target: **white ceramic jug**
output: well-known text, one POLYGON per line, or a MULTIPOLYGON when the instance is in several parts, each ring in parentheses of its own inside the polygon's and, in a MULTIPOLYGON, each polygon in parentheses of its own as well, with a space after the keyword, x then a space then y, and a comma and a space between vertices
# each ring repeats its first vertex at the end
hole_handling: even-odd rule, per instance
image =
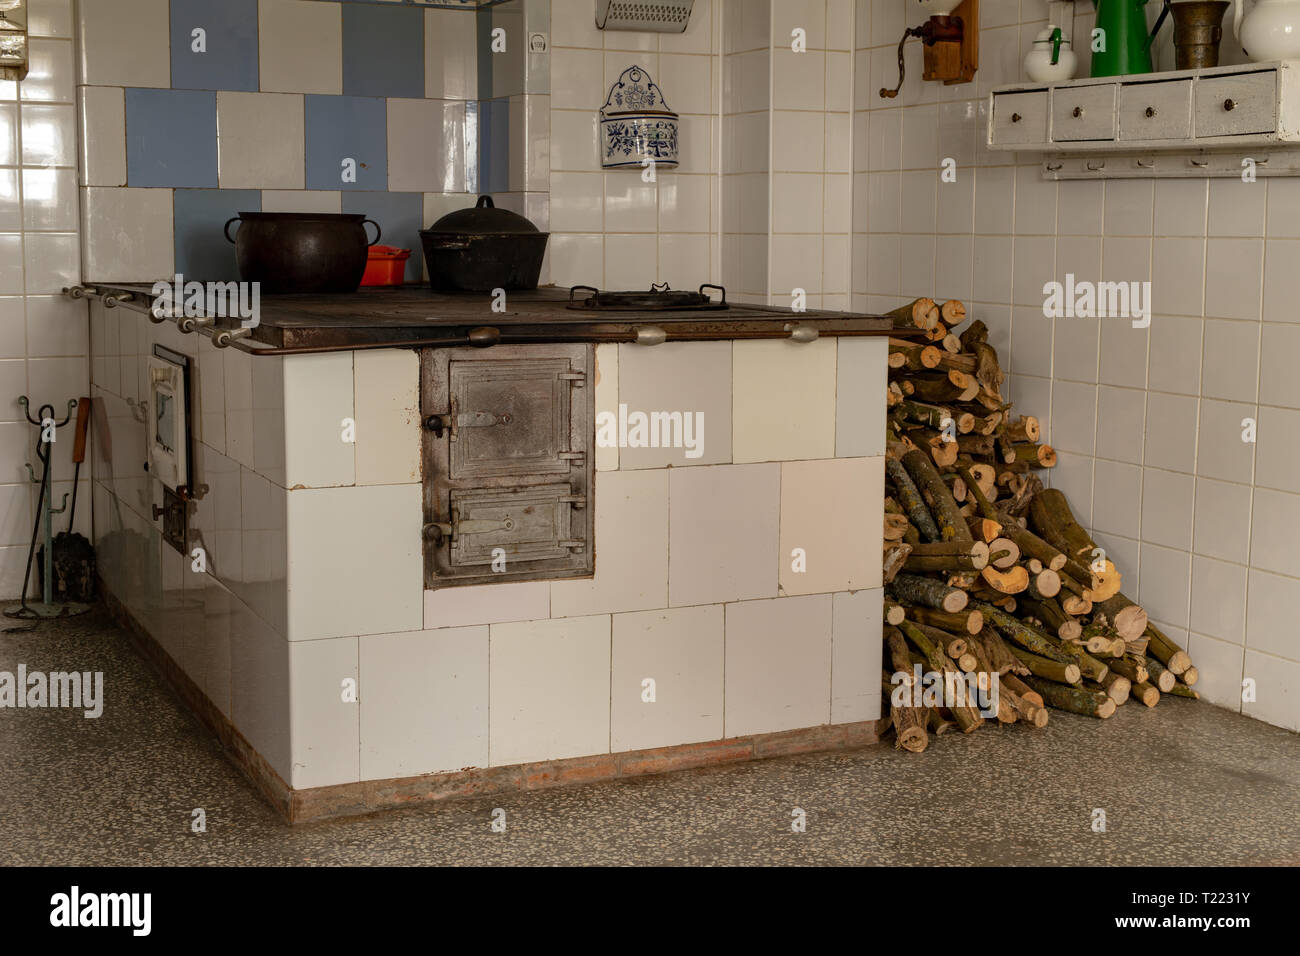
POLYGON ((1077 67, 1077 58, 1072 49, 1071 41, 1064 36, 1060 27, 1051 25, 1039 32, 1024 60, 1024 69, 1029 79, 1035 82, 1062 82, 1073 78, 1077 67))
POLYGON ((1253 6, 1248 14, 1245 9, 1248 0, 1235 0, 1233 32, 1249 58, 1257 62, 1300 57, 1300 0, 1253 0, 1253 6))

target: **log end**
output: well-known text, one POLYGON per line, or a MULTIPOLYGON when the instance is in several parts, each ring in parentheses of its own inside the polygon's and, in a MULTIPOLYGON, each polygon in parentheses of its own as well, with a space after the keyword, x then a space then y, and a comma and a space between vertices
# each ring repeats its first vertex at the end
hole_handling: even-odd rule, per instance
POLYGON ((1182 682, 1189 687, 1195 685, 1199 679, 1199 673, 1197 668, 1193 665, 1188 667, 1180 676, 1182 682))
POLYGON ((1082 675, 1081 671, 1077 664, 1066 664, 1064 674, 1066 681, 1070 684, 1077 684, 1080 682, 1082 675))
POLYGON ((946 611, 954 613, 959 612, 965 609, 969 600, 969 596, 965 591, 958 589, 954 589, 945 595, 942 600, 942 609, 946 611))

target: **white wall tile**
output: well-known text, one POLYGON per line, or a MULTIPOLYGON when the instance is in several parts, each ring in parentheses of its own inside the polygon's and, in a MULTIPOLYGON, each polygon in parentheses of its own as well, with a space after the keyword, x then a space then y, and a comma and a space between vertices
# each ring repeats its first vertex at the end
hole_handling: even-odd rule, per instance
POLYGON ((423 623, 423 570, 421 544, 422 510, 420 485, 411 484, 292 491, 288 495, 289 587, 289 637, 293 640, 422 629, 423 623))
POLYGON ((738 736, 822 725, 830 721, 832 614, 832 595, 826 594, 758 601, 746 601, 726 606, 725 735, 738 736))
POLYGON ((836 345, 834 339, 821 339, 805 345, 786 341, 736 341, 733 348, 733 461, 744 462, 829 458, 835 455, 835 389, 836 345))
POLYGON ((721 604, 612 615, 611 749, 616 752, 719 739, 724 736, 723 715, 724 610, 721 604), (654 701, 645 700, 645 680, 654 680, 654 701))
POLYGON ((172 191, 168 189, 92 188, 83 192, 83 238, 85 254, 85 279, 92 281, 122 281, 153 282, 175 274, 173 240, 172 191))
POLYGON ((305 182, 305 124, 304 101, 301 95, 221 91, 217 93, 218 148, 219 183, 222 189, 302 189, 305 182))
POLYGON ((777 588, 779 533, 780 465, 769 464, 749 466, 718 466, 670 470, 670 606, 681 606, 776 596, 777 588))
POLYGON ((846 723, 878 719, 881 715, 881 696, 875 675, 882 655, 882 627, 883 589, 872 589, 833 595, 832 677, 831 694, 831 723, 846 723))
POLYGON ((546 618, 550 616, 550 581, 533 581, 507 584, 440 588, 424 591, 424 626, 426 630, 464 627, 481 624, 493 624, 546 618))
POLYGON ((492 625, 490 629, 490 765, 497 766, 606 753, 610 750, 610 670, 611 620, 607 614, 591 617, 492 625), (562 699, 564 707, 554 706, 562 699))
POLYGON ((865 497, 871 500, 884 497, 884 467, 882 458, 845 458, 820 461, 788 462, 781 465, 780 588, 786 594, 806 594, 872 588, 880 585, 880 549, 874 544, 882 532, 878 513, 858 508, 853 503, 865 497))
POLYGON ((389 98, 388 103, 388 190, 395 192, 462 192, 467 188, 465 142, 466 107, 463 101, 389 98))
MULTIPOLYGON (((349 679, 358 683, 358 640, 354 637, 298 642, 289 646, 291 736, 293 751, 292 787, 299 789, 355 782, 359 779, 359 740, 360 708, 357 700, 344 701, 343 682, 349 679)), ((366 689, 362 687, 358 696, 364 697, 366 689)))
POLYGON ((669 473, 663 470, 635 472, 604 472, 595 477, 595 573, 592 579, 559 580, 551 583, 551 615, 558 618, 663 607, 668 604, 668 517, 669 473))
POLYGON ((618 464, 623 469, 673 467, 722 463, 731 461, 731 344, 727 342, 671 343, 652 349, 634 345, 619 345, 616 371, 619 403, 627 406, 627 411, 681 413, 684 426, 675 433, 683 438, 686 416, 691 416, 694 450, 683 447, 647 448, 622 448, 618 450, 618 464))
POLYGON ((367 781, 488 766, 489 670, 489 628, 480 626, 361 637, 359 644, 361 688, 360 701, 360 778, 367 781))
POLYGON ((79 101, 82 184, 90 186, 125 186, 127 179, 125 131, 125 103, 124 90, 119 87, 80 87, 79 101))
POLYGON ((1256 680, 1256 701, 1242 703, 1243 713, 1290 730, 1300 730, 1300 664, 1276 658, 1247 649, 1245 656, 1245 676, 1256 680))
POLYGON ((144 87, 170 87, 170 17, 168 0, 122 0, 114 4, 92 3, 79 4, 80 67, 79 82, 95 86, 144 87))
POLYGON ((339 4, 308 2, 304 0, 260 0, 259 5, 259 36, 260 85, 263 92, 330 94, 342 95, 342 8, 339 4))
POLYGON ((355 352, 353 360, 355 373, 356 453, 356 482, 360 485, 396 484, 419 482, 421 478, 421 448, 422 424, 419 399, 419 354, 413 350, 386 349, 355 352))
POLYGON ((356 484, 358 448, 364 430, 373 426, 372 422, 356 423, 357 443, 343 441, 344 420, 356 417, 353 399, 353 352, 289 356, 284 366, 285 467, 287 488, 319 488, 356 484))

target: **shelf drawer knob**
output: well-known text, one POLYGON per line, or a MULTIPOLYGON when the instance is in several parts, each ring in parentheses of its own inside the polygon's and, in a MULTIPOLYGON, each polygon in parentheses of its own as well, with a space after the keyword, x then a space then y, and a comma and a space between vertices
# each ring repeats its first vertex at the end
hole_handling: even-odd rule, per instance
POLYGON ((1020 122, 1022 118, 1019 113, 1013 113, 1011 116, 1011 122, 1016 123, 1020 122))
POLYGON ((1149 106, 1144 110, 1144 114, 1148 119, 1153 117, 1157 114, 1157 110, 1153 107, 1149 106))
POLYGON ((1084 111, 1082 107, 1076 106, 1072 111, 1072 116, 1076 118, 1082 118, 1084 111))
POLYGON ((1226 111, 1231 111, 1236 108, 1236 102, 1231 98, 1226 98, 1223 103, 1223 109, 1226 111))

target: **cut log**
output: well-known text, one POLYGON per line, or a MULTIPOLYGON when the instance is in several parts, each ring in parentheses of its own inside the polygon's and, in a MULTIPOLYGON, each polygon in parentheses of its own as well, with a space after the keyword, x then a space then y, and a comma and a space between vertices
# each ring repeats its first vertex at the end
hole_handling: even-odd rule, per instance
MULTIPOLYGON (((943 322, 951 328, 962 323, 967 318, 967 311, 963 303, 957 300, 949 300, 944 302, 940 308, 940 315, 943 322)), ((959 339, 959 343, 963 348, 966 342, 959 339)))
POLYGON ((1044 707, 1045 703, 1041 695, 1022 681, 1020 676, 1010 673, 1001 675, 1000 681, 1001 685, 1012 689, 1021 699, 1035 704, 1040 707, 1044 707))
POLYGON ((1170 696, 1177 696, 1195 700, 1199 700, 1199 693, 1180 681, 1170 691, 1170 696))
POLYGON ((970 609, 952 613, 923 606, 914 606, 906 609, 906 616, 918 623, 938 628, 953 634, 978 634, 984 628, 984 617, 979 611, 970 609))
POLYGON ((1149 623, 1144 635, 1148 638, 1148 653, 1162 662, 1171 671, 1177 676, 1183 674, 1191 665, 1191 660, 1189 656, 1153 624, 1149 623))
POLYGON ((1038 419, 1033 416, 1022 416, 1015 421, 1007 423, 1006 430, 1008 438, 1013 442, 1018 443, 1023 442, 1036 443, 1041 439, 1041 428, 1038 419))
POLYGON ((1020 557, 1020 550, 1010 538, 997 538, 988 543, 989 563, 1000 570, 1006 570, 1016 565, 1020 557))
POLYGON ((1031 687, 1040 693, 1047 705, 1079 714, 1104 719, 1112 715, 1117 707, 1115 701, 1105 692, 1079 687, 1072 687, 1035 677, 1030 677, 1025 680, 1031 687))
POLYGON ((1073 640, 1078 638, 1082 629, 1080 624, 1070 616, 1066 615, 1057 602, 1051 599, 1037 600, 1030 598, 1022 598, 1021 603, 1025 611, 1042 621, 1045 630, 1056 635, 1063 640, 1073 640))
POLYGON ((1031 596, 1039 600, 1047 600, 1055 597, 1061 591, 1061 581, 1058 573, 1050 569, 1043 568, 1035 574, 1030 575, 1028 591, 1031 596))
POLYGON ((1100 660, 1091 656, 1081 646, 1066 642, 1061 642, 1056 645, 1061 651, 1075 662, 1084 676, 1099 682, 1103 680, 1109 670, 1108 665, 1100 660))
MULTIPOLYGON (((945 660, 941 651, 926 635, 919 627, 905 620, 898 626, 907 639, 922 653, 934 673, 944 675, 945 683, 950 680, 964 682, 959 672, 951 666, 951 662, 945 660)), ((956 705, 949 708, 964 734, 972 732, 982 723, 982 718, 974 707, 967 705, 956 705)))
POLYGON ((884 548, 882 560, 882 582, 887 585, 893 582, 903 567, 911 551, 912 545, 904 542, 894 542, 884 548))
POLYGON ((1134 685, 1149 681, 1149 675, 1144 663, 1128 656, 1109 661, 1108 665, 1111 670, 1128 677, 1134 685))
POLYGON ((1012 457, 1006 459, 1008 464, 1018 461, 1028 463, 1032 466, 1047 468, 1055 467, 1057 460, 1056 452, 1050 445, 1029 443, 1011 443, 1012 457))
POLYGON ((991 666, 995 671, 1004 676, 1008 674, 1025 674, 1030 671, 1011 652, 1008 646, 997 633, 994 629, 986 625, 975 638, 984 649, 991 666))
POLYGON ((917 450, 903 454, 901 462, 919 489, 934 518, 942 540, 974 541, 945 483, 927 457, 917 450))
POLYGON ((892 457, 886 457, 886 471, 896 491, 899 503, 913 524, 927 541, 937 541, 941 539, 941 534, 919 490, 900 461, 892 457))
POLYGON ((946 541, 920 544, 914 546, 904 566, 908 572, 950 571, 957 570, 981 570, 989 564, 989 546, 982 541, 966 542, 946 541))
POLYGON ((1190 687, 1195 685, 1199 679, 1199 672, 1195 665, 1191 665, 1187 669, 1182 675, 1178 676, 1180 681, 1190 687))
POLYGON ((1122 583, 1120 575, 1111 561, 1106 558, 1102 572, 1092 572, 1093 552, 1098 550, 1097 546, 1075 519, 1063 494, 1057 489, 1043 489, 1032 500, 1029 510, 1034 531, 1065 554, 1071 560, 1064 568, 1068 575, 1080 581, 1097 580, 1091 588, 1093 602, 1105 601, 1119 592, 1122 583))
POLYGON ((1148 682, 1134 683, 1131 689, 1131 693, 1134 699, 1138 700, 1150 709, 1158 704, 1161 695, 1157 687, 1148 682))
POLYGON ((1094 611, 1104 614, 1111 625, 1125 641, 1134 640, 1142 636, 1148 627, 1148 615, 1144 609, 1121 593, 1118 593, 1108 599, 1094 604, 1094 611))
POLYGON ((889 625, 897 625, 900 621, 904 619, 905 614, 903 606, 886 598, 884 601, 884 620, 889 625))
POLYGON ((1015 646, 1011 646, 1010 650, 1029 670, 1034 675, 1065 684, 1076 684, 1080 681, 1082 676, 1078 665, 1073 663, 1068 664, 1036 655, 1015 646))
POLYGON ((942 582, 933 579, 900 572, 889 584, 889 588, 894 598, 904 604, 921 605, 951 612, 957 612, 966 608, 969 598, 964 590, 948 586, 942 582))
POLYGON ((1127 701, 1130 695, 1132 684, 1130 678, 1118 673, 1110 673, 1099 683, 1115 701, 1117 705, 1121 705, 1127 701))
POLYGON ((912 621, 916 628, 922 632, 946 657, 955 660, 967 651, 967 642, 965 638, 936 627, 912 621))
POLYGON ((1005 571, 1001 571, 993 567, 986 567, 980 572, 983 579, 993 588, 1003 594, 1017 594, 1026 590, 1029 585, 1029 575, 1027 569, 1018 565, 1005 571))
MULTIPOLYGON (((983 517, 972 517, 967 519, 967 524, 972 535, 977 541, 990 542, 997 540, 1001 533, 1002 525, 996 520, 983 517)), ((969 484, 962 482, 968 488, 974 487, 969 484)))
POLYGON ((957 729, 957 724, 943 715, 943 708, 929 708, 929 714, 928 723, 930 731, 937 737, 950 730, 957 729))
POLYGON ((1060 550, 1033 533, 1023 528, 1008 515, 999 515, 998 519, 1003 525, 1002 535, 1016 542, 1022 554, 1038 559, 1049 569, 1058 572, 1067 564, 1067 557, 1060 550))
POLYGON ((891 625, 883 628, 884 647, 895 673, 902 673, 906 675, 905 682, 907 686, 912 686, 915 681, 908 649, 904 637, 897 627, 891 625))
POLYGON ((1178 677, 1169 670, 1157 659, 1148 655, 1144 662, 1149 675, 1148 680, 1162 693, 1169 693, 1178 681, 1178 677))
POLYGON ((895 319, 894 328, 914 328, 926 330, 934 327, 940 320, 940 309, 932 299, 926 298, 919 298, 908 304, 885 313, 895 319))
POLYGON ((944 354, 941 349, 926 343, 895 339, 890 338, 889 343, 890 356, 902 356, 902 367, 909 370, 918 371, 930 370, 938 368, 944 354))
MULTIPOLYGON (((928 733, 926 728, 928 719, 927 708, 908 705, 900 705, 894 702, 894 691, 897 685, 893 683, 889 672, 882 672, 882 687, 889 695, 891 703, 890 710, 890 719, 896 735, 895 748, 915 753, 923 752, 928 744, 928 733)), ((910 690, 906 696, 910 697, 910 690)))
POLYGON ((999 681, 998 693, 999 707, 1005 702, 1009 705, 1018 716, 1032 726, 1039 728, 1045 727, 1050 719, 1047 709, 1039 703, 1028 700, 1017 693, 1003 681, 999 681))
POLYGON ((1073 658, 1067 655, 1061 646, 1039 630, 1023 623, 1000 609, 979 601, 973 607, 983 613, 987 621, 1000 631, 1008 639, 1031 653, 1064 663, 1074 663, 1073 658))

